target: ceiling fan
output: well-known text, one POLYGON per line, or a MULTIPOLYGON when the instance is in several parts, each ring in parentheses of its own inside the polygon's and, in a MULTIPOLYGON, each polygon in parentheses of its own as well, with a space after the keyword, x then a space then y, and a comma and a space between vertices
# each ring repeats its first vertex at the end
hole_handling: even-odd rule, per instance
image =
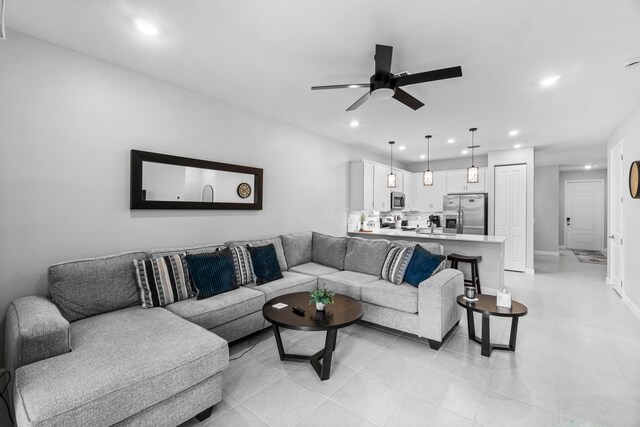
POLYGON ((371 98, 378 99, 387 99, 392 97, 414 110, 421 108, 424 104, 402 89, 400 87, 421 83, 458 77, 462 77, 462 68, 459 66, 423 72, 415 74, 403 74, 395 75, 390 72, 393 46, 376 45, 375 62, 375 74, 370 77, 370 83, 366 84, 351 84, 320 86, 314 86, 310 88, 313 90, 355 88, 369 88, 368 92, 349 107, 346 111, 350 111, 355 110, 371 98))

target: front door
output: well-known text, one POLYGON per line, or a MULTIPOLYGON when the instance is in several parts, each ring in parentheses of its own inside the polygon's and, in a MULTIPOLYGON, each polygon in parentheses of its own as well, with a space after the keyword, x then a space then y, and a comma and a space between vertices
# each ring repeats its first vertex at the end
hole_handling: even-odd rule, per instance
POLYGON ((567 249, 589 250, 602 251, 603 247, 604 222, 603 185, 603 180, 587 180, 583 181, 565 181, 565 223, 566 243, 567 249))

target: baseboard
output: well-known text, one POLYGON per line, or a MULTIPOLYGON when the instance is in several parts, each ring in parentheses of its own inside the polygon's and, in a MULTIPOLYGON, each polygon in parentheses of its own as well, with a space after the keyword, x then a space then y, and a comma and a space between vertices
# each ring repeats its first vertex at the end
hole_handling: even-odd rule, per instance
POLYGON ((535 269, 529 268, 525 268, 524 273, 527 274, 534 275, 535 273, 535 269))
POLYGON ((546 251, 534 250, 534 254, 537 255, 557 256, 559 256, 560 255, 558 251, 555 252, 551 251, 546 251))
POLYGON ((608 277, 606 277, 605 282, 608 287, 613 287, 613 283, 611 279, 608 277))
POLYGON ((567 249, 565 245, 559 245, 559 249, 563 250, 567 249))
POLYGON ((634 315, 640 319, 640 308, 637 307, 627 296, 623 294, 622 299, 623 301, 632 312, 634 315))

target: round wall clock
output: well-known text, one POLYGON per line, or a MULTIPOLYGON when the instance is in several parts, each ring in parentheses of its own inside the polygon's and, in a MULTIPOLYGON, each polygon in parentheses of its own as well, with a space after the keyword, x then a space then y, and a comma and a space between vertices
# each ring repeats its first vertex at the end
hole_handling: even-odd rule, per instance
POLYGON ((252 191, 250 184, 246 183, 240 183, 237 188, 237 192, 238 196, 244 199, 249 197, 251 195, 252 191))
POLYGON ((640 161, 634 161, 631 165, 629 175, 629 188, 631 197, 636 199, 640 198, 640 161))

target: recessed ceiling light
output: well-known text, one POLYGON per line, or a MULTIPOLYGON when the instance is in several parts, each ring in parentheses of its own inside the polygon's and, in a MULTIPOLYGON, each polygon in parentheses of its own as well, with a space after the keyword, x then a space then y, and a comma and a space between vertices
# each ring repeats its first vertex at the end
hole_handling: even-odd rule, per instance
POLYGON ((420 155, 419 158, 421 159, 425 159, 426 157, 426 155, 422 154, 424 155, 420 155))
POLYGON ((155 36, 159 33, 157 27, 148 21, 140 19, 136 19, 134 22, 138 30, 143 34, 149 36, 155 36))
POLYGON ((453 138, 451 138, 447 140, 447 143, 451 144, 455 142, 455 139, 453 138))
POLYGON ((355 120, 353 120, 350 122, 350 126, 354 128, 359 126, 359 121, 355 120))
POLYGON ((398 149, 401 150, 405 150, 406 148, 406 146, 399 146, 398 149))
POLYGON ((462 154, 468 154, 468 150, 464 149, 466 150, 462 150, 461 153, 462 154))
POLYGON ((514 149, 518 149, 522 147, 522 144, 514 144, 513 147, 514 149))
POLYGON ((588 164, 584 166, 584 169, 588 170, 592 169, 592 165, 588 164))
POLYGON ((540 81, 540 85, 546 87, 551 86, 558 82, 562 77, 561 75, 555 75, 547 77, 540 81))
POLYGON ((515 129, 508 132, 509 137, 510 136, 516 136, 522 131, 519 129, 515 129))

